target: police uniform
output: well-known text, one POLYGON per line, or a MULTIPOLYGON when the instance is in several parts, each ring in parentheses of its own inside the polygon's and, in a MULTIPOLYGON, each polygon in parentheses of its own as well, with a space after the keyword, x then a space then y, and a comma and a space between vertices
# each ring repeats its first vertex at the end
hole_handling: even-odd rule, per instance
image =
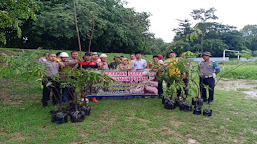
MULTIPOLYGON (((207 101, 211 104, 214 99, 214 95, 215 79, 215 75, 216 75, 220 72, 220 68, 217 62, 213 61, 205 62, 206 61, 201 61, 199 64, 199 69, 200 87, 201 97, 205 102, 207 101), (205 86, 208 86, 209 88, 209 98, 207 99, 206 93, 206 89, 205 86)), ((211 56, 212 55, 208 52, 206 52, 202 54, 205 55, 211 56)))
POLYGON ((60 84, 56 81, 53 79, 52 79, 54 76, 59 74, 59 70, 60 66, 58 62, 53 62, 48 60, 48 61, 45 62, 46 68, 44 78, 45 76, 45 78, 42 83, 43 85, 43 95, 42 100, 43 106, 47 106, 49 104, 47 103, 50 98, 50 95, 51 91, 53 92, 52 101, 55 106, 59 101, 60 103, 60 87, 59 89, 60 84), (49 82, 53 83, 49 86, 47 86, 48 81, 49 82))

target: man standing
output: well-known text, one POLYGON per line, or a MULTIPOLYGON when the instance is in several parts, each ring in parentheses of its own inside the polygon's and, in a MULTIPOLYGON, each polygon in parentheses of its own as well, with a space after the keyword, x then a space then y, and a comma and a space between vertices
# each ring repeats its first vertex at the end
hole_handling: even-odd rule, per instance
MULTIPOLYGON (((169 64, 165 65, 169 67, 169 72, 170 76, 174 78, 175 79, 170 79, 172 80, 174 80, 167 83, 167 87, 169 88, 171 84, 175 81, 176 83, 180 81, 180 79, 178 79, 181 75, 181 73, 179 69, 178 69, 176 65, 177 65, 178 61, 176 53, 173 51, 172 50, 169 54, 169 60, 168 58, 165 62, 169 64)), ((181 95, 181 91, 179 88, 177 91, 177 97, 180 97, 181 95)))
MULTIPOLYGON (((155 79, 158 80, 158 90, 158 94, 159 98, 161 98, 163 93, 163 88, 162 81, 161 81, 157 79, 159 78, 157 78, 160 72, 160 67, 162 64, 163 63, 159 63, 159 58, 156 54, 154 57, 153 55, 153 60, 152 64, 150 61, 148 64, 147 68, 149 69, 153 69, 157 70, 155 79)), ((153 96, 152 98, 154 98, 153 96)))
POLYGON ((96 61, 92 60, 92 56, 90 52, 86 52, 84 57, 84 61, 81 62, 80 64, 81 64, 83 69, 89 69, 87 68, 97 69, 98 68, 97 63, 96 61))
POLYGON ((141 60, 141 56, 142 56, 140 52, 136 52, 135 55, 136 59, 132 60, 131 63, 132 69, 145 69, 147 66, 147 64, 146 60, 142 59, 141 60))
POLYGON ((133 53, 131 54, 130 55, 130 59, 132 60, 129 61, 129 65, 131 65, 131 61, 136 59, 135 54, 133 53))
POLYGON ((61 52, 57 52, 56 55, 56 61, 61 61, 61 57, 60 56, 61 52))
POLYGON ((94 52, 92 56, 92 60, 98 63, 101 62, 101 61, 97 52, 94 52))
POLYGON ((100 56, 101 62, 98 63, 98 69, 100 70, 104 70, 109 69, 109 67, 107 63, 107 55, 105 54, 101 54, 100 56))
POLYGON ((48 104, 48 100, 50 99, 50 95, 51 91, 53 92, 52 101, 54 105, 58 104, 56 103, 61 101, 60 100, 59 84, 56 80, 56 75, 57 77, 60 66, 64 66, 65 65, 61 62, 56 60, 56 54, 50 53, 49 56, 49 60, 45 62, 46 67, 45 74, 46 75, 41 76, 42 81, 43 79, 42 85, 43 83, 43 92, 42 101, 43 107, 46 107, 48 104), (48 86, 47 85, 50 81, 52 84, 48 86))
POLYGON ((114 58, 114 62, 110 63, 110 68, 112 69, 116 69, 119 64, 121 63, 119 57, 120 56, 115 56, 114 58))
POLYGON ((173 51, 169 53, 169 60, 168 58, 165 62, 169 64, 166 66, 169 66, 169 73, 172 75, 180 75, 180 70, 178 68, 177 69, 175 65, 177 64, 178 60, 176 57, 177 57, 176 53, 173 51))
POLYGON ((208 104, 212 104, 212 103, 214 99, 214 93, 215 81, 215 77, 220 71, 220 67, 219 67, 217 62, 211 61, 210 62, 211 53, 209 52, 204 52, 202 55, 202 57, 204 61, 201 61, 199 64, 199 69, 200 87, 201 97, 205 103, 206 102, 208 101, 208 104), (204 85, 208 86, 209 88, 209 98, 207 99, 206 93, 206 89, 204 85))
POLYGON ((122 62, 122 60, 124 57, 125 56, 121 56, 119 57, 121 62, 122 62))
MULTIPOLYGON (((66 73, 65 75, 66 70, 70 67, 73 67, 78 64, 79 61, 72 60, 74 61, 72 62, 70 61, 68 53, 64 52, 63 51, 60 55, 62 63, 63 63, 65 67, 61 67, 59 72, 61 77, 61 79, 60 77, 61 82, 65 83, 67 80, 69 76, 66 73)), ((62 89, 62 95, 61 97, 63 102, 68 102, 66 101, 72 100, 72 97, 75 91, 74 88, 72 88, 68 86, 67 86, 63 88, 62 89)))
POLYGON ((158 60, 159 62, 159 59, 157 55, 156 55, 154 56, 153 57, 153 62, 150 62, 149 60, 147 67, 149 69, 155 69, 159 67, 155 67, 159 65, 158 60))
POLYGON ((71 59, 70 57, 69 62, 77 62, 78 60, 77 61, 78 56, 78 52, 76 51, 72 51, 71 54, 71 59))
MULTIPOLYGON (((92 60, 92 56, 90 52, 86 52, 84 57, 84 61, 79 63, 81 64, 83 69, 89 69, 87 68, 97 69, 98 67, 97 62, 92 60)), ((96 98, 97 97, 93 97, 92 99, 94 102, 98 102, 96 98)), ((90 91, 92 91, 91 89, 90 91)))
POLYGON ((159 61, 157 61, 161 64, 164 64, 163 59, 162 61, 163 57, 160 53, 158 56, 159 61))
POLYGON ((44 53, 42 57, 41 56, 38 62, 40 64, 46 62, 49 55, 49 53, 44 53))

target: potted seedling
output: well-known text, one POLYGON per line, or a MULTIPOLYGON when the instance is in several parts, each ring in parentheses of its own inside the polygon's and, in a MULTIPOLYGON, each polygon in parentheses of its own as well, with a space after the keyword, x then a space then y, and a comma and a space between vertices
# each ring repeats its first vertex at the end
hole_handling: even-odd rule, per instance
POLYGON ((90 69, 92 70, 85 70, 86 74, 85 73, 85 78, 84 82, 85 90, 83 94, 81 95, 84 95, 80 98, 83 99, 83 103, 80 109, 85 112, 86 115, 90 115, 91 110, 91 106, 88 106, 86 102, 87 101, 86 98, 88 95, 92 96, 93 94, 97 94, 100 89, 103 89, 109 85, 110 83, 116 81, 109 76, 101 71, 97 70, 90 69), (102 85, 100 86, 95 86, 100 83, 102 85))
POLYGON ((186 103, 186 98, 183 97, 184 90, 185 86, 184 82, 182 81, 184 78, 183 72, 184 73, 188 72, 188 68, 186 66, 188 62, 188 60, 184 59, 180 60, 174 60, 168 63, 164 64, 160 71, 162 72, 158 77, 158 79, 164 81, 169 85, 165 94, 171 96, 167 98, 163 97, 162 102, 164 105, 165 103, 167 108, 169 103, 171 106, 174 102, 174 106, 171 107, 174 108, 177 106, 181 106, 181 110, 190 111, 190 103, 186 103), (178 96, 175 100, 175 101, 172 100, 172 96, 175 95, 178 96), (180 89, 181 93, 180 95, 177 94, 180 89), (166 100, 166 104, 165 102, 166 100))
POLYGON ((194 109, 193 114, 196 115, 201 115, 203 102, 203 98, 202 100, 199 95, 199 89, 198 92, 198 96, 193 98, 192 99, 192 104, 194 105, 194 109))
POLYGON ((212 110, 210 109, 210 105, 209 103, 208 109, 204 109, 203 111, 203 115, 206 116, 212 116, 212 110))
POLYGON ((174 83, 168 88, 167 92, 168 90, 168 94, 171 94, 169 96, 165 98, 163 96, 163 101, 165 102, 163 102, 165 110, 166 109, 175 109, 176 107, 175 102, 172 98, 173 95, 176 90, 175 87, 175 83, 174 83))

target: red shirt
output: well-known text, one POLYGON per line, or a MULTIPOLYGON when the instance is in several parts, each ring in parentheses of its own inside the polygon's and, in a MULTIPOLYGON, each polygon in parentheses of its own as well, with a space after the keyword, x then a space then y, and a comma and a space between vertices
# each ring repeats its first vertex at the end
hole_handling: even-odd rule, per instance
POLYGON ((80 62, 79 64, 82 64, 82 68, 85 69, 89 68, 96 69, 98 68, 97 62, 93 61, 83 61, 82 63, 80 62))

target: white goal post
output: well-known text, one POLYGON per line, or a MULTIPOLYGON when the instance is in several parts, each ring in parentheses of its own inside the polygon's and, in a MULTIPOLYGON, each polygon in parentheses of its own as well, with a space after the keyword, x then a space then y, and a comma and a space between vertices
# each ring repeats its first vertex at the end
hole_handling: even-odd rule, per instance
POLYGON ((234 50, 229 50, 225 49, 223 52, 223 70, 224 68, 225 60, 225 56, 226 52, 231 52, 238 53, 238 62, 237 62, 239 65, 240 58, 239 53, 241 52, 234 50))

